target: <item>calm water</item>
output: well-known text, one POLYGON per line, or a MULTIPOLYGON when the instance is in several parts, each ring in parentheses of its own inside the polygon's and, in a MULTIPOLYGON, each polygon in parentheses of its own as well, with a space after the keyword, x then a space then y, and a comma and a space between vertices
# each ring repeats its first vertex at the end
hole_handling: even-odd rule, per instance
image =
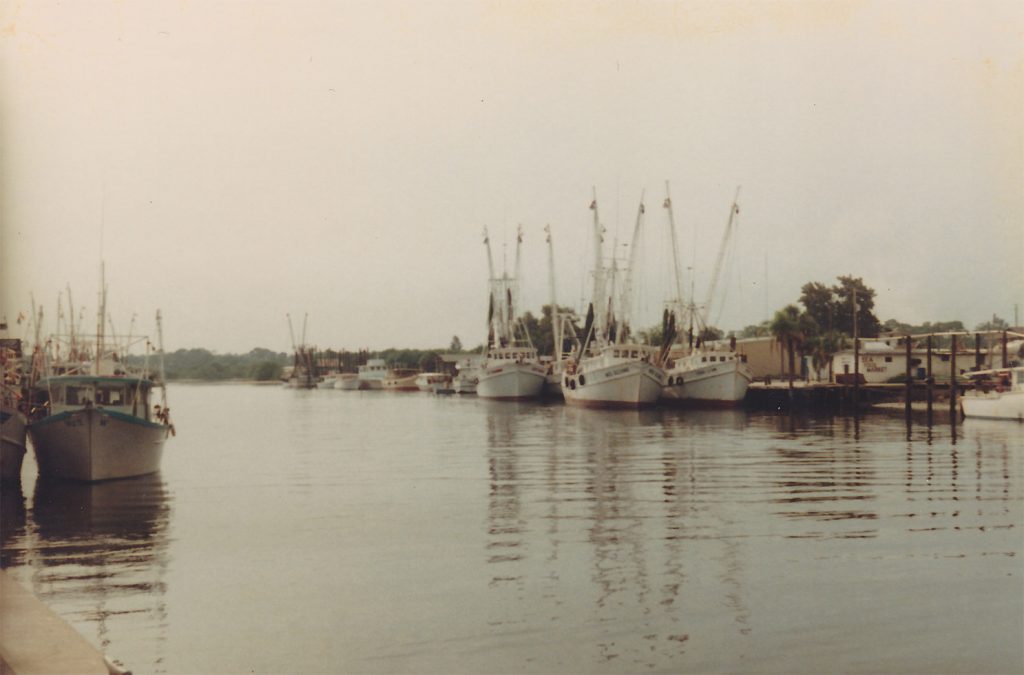
POLYGON ((1022 462, 1024 424, 968 421, 959 426, 907 426, 901 417, 796 419, 740 412, 607 412, 412 394, 285 390, 277 387, 177 385, 169 393, 179 436, 168 443, 160 475, 91 486, 37 484, 30 456, 21 490, 3 492, 2 565, 104 651, 139 673, 508 672, 1022 672, 1024 624, 1022 462))

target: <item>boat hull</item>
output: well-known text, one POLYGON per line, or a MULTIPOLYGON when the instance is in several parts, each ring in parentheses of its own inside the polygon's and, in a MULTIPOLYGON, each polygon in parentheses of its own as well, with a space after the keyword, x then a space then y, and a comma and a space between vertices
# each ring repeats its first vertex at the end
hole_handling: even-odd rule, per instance
POLYGON ((351 376, 344 376, 338 377, 335 381, 334 387, 337 389, 346 390, 350 391, 359 389, 361 383, 357 376, 353 375, 351 376))
POLYGON ((697 368, 677 368, 666 372, 666 382, 662 394, 663 401, 671 405, 688 406, 721 407, 732 407, 740 405, 744 399, 752 378, 749 369, 741 361, 729 361, 719 363, 703 365, 697 368))
POLYGON ((653 406, 660 398, 662 391, 663 371, 647 362, 635 361, 610 365, 565 375, 562 380, 562 391, 566 404, 582 407, 605 408, 643 408, 653 406))
POLYGON ((5 408, 0 413, 0 480, 13 482, 20 480, 23 458, 26 452, 26 435, 27 423, 24 415, 19 411, 5 408))
POLYGON ((78 410, 58 413, 32 423, 27 428, 38 463, 40 477, 91 482, 150 474, 159 471, 164 444, 169 431, 166 426, 121 413, 95 408, 87 408, 78 410))
POLYGON ((965 417, 1010 420, 1024 422, 1024 391, 973 393, 963 395, 961 399, 962 410, 965 417))
POLYGON ((545 369, 537 364, 529 363, 501 363, 494 366, 486 367, 480 371, 476 391, 478 397, 493 400, 527 400, 539 397, 543 389, 546 379, 545 369))

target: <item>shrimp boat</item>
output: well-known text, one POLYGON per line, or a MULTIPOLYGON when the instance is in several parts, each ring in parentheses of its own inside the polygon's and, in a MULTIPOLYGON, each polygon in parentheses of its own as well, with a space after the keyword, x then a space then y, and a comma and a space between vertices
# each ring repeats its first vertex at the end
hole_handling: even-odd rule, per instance
POLYGON ((145 336, 129 337, 118 347, 119 336, 104 334, 106 285, 101 283, 97 334, 93 336, 77 336, 73 329, 67 342, 60 336, 51 336, 43 353, 43 376, 32 385, 31 396, 32 409, 28 430, 42 478, 92 482, 150 474, 159 470, 165 441, 174 431, 167 405, 163 371, 162 324, 159 309, 156 315, 159 343, 155 355, 150 352, 151 344, 145 336), (132 345, 145 344, 146 355, 140 368, 128 366, 128 352, 132 345), (158 356, 158 372, 149 371, 149 357, 158 356), (159 388, 161 403, 151 406, 153 394, 159 388))
POLYGON ((495 274, 489 239, 485 228, 484 241, 487 248, 490 277, 490 291, 488 317, 488 336, 486 357, 477 374, 478 380, 476 391, 480 398, 499 400, 525 400, 537 398, 541 393, 546 381, 546 368, 540 362, 539 356, 517 311, 519 267, 522 232, 521 228, 517 231, 516 277, 510 278, 506 272, 499 278, 495 274))
POLYGON ((24 395, 22 383, 21 362, 21 339, 3 338, 0 341, 0 480, 7 482, 19 481, 23 459, 26 452, 27 419, 23 410, 24 395))
POLYGON ((733 348, 728 353, 704 349, 698 337, 696 348, 693 343, 695 320, 702 331, 708 324, 708 319, 723 261, 739 210, 739 188, 731 206, 729 217, 712 276, 707 301, 700 311, 692 301, 684 306, 675 227, 671 200, 666 181, 666 198, 663 204, 668 213, 676 284, 677 298, 671 303, 673 316, 690 321, 688 345, 671 347, 665 357, 666 373, 662 397, 669 404, 706 407, 729 407, 739 405, 744 399, 753 376, 744 354, 737 354, 733 348))
POLYGON ((965 417, 1013 420, 1024 423, 1024 366, 1011 367, 970 373, 970 377, 974 384, 973 390, 966 392, 960 399, 962 411, 965 417))
POLYGON ((290 314, 287 316, 293 349, 293 364, 284 383, 287 388, 308 389, 318 388, 321 380, 318 376, 315 358, 316 349, 305 343, 308 315, 304 316, 303 326, 300 343, 296 343, 292 326, 290 314))
POLYGON ((583 333, 583 340, 565 364, 561 385, 562 392, 566 403, 573 406, 607 408, 641 408, 653 406, 661 396, 664 371, 658 364, 658 348, 630 340, 629 322, 632 271, 635 267, 639 236, 645 210, 641 196, 625 280, 619 302, 620 318, 615 317, 616 301, 615 285, 617 270, 614 256, 610 271, 611 293, 605 293, 606 276, 602 256, 602 233, 595 194, 590 208, 593 212, 595 263, 593 300, 589 306, 583 333))

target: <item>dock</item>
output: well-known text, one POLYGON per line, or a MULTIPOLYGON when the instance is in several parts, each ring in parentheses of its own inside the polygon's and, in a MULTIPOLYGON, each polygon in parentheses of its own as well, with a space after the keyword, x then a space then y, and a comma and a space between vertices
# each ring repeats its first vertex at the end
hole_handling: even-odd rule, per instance
MULTIPOLYGON (((909 387, 904 383, 861 384, 857 387, 840 383, 794 381, 792 388, 786 380, 777 380, 770 383, 754 382, 749 386, 745 401, 745 407, 762 410, 831 412, 884 406, 891 409, 896 404, 905 406, 908 395, 914 408, 925 409, 929 389, 926 383, 915 382, 909 387)), ((949 405, 949 384, 934 383, 932 387, 933 407, 936 411, 949 405)))
POLYGON ((0 569, 0 674, 35 675, 109 675, 112 671, 102 653, 93 646, 70 625, 0 569))

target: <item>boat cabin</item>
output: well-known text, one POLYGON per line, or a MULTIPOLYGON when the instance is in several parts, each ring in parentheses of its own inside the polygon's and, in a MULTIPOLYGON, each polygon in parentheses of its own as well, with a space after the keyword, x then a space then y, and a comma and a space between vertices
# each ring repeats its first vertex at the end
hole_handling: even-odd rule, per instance
POLYGON ((150 420, 149 393, 153 385, 150 380, 137 378, 90 376, 67 376, 46 378, 36 385, 33 401, 34 406, 49 404, 49 414, 71 411, 91 406, 150 420))

